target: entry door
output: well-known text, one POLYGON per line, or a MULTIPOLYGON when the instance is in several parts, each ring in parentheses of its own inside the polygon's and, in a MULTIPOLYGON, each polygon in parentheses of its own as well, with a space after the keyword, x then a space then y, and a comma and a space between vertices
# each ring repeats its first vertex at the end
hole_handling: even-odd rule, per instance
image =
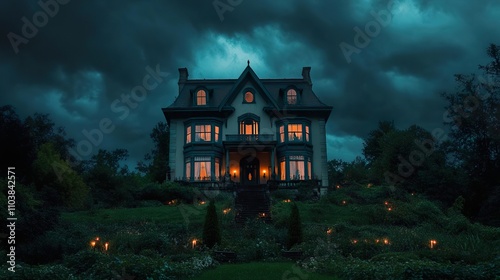
POLYGON ((248 157, 244 158, 240 161, 240 172, 241 180, 242 184, 251 185, 255 185, 259 184, 259 161, 257 158, 248 157))

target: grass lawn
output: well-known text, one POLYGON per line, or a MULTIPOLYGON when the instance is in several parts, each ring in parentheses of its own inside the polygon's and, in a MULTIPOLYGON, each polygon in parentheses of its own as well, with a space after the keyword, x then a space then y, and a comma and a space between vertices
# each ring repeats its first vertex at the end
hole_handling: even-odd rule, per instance
POLYGON ((264 263, 252 262, 254 263, 234 264, 227 264, 221 265, 211 270, 205 272, 197 277, 193 278, 195 280, 224 279, 253 280, 266 279, 264 280, 281 279, 292 279, 325 280, 327 279, 332 280, 339 279, 332 276, 322 275, 308 272, 298 268, 294 263, 264 263), (293 270, 294 266, 296 270, 293 270))
POLYGON ((187 217, 192 223, 202 223, 204 219, 206 211, 206 205, 178 205, 176 206, 159 206, 151 207, 129 208, 105 209, 101 209, 93 211, 85 211, 66 213, 62 213, 62 219, 75 223, 97 222, 102 223, 106 223, 144 221, 149 221, 173 223, 179 223, 184 222, 187 217))

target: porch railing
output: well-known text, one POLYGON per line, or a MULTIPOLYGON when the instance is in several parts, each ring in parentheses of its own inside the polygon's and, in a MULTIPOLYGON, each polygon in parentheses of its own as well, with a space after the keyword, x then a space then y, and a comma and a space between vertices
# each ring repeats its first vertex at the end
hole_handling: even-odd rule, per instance
POLYGON ((273 134, 226 134, 226 141, 237 141, 241 142, 245 141, 247 142, 260 141, 273 141, 273 134))

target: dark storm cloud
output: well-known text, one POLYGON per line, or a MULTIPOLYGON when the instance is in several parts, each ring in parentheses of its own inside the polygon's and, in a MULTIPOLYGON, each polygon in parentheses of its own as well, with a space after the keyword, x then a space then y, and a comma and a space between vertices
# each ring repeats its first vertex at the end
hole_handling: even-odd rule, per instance
POLYGON ((480 6, 469 1, 454 1, 452 6, 448 1, 394 1, 391 18, 359 53, 353 53, 349 64, 339 46, 343 42, 355 46, 355 26, 363 30, 377 14, 387 9, 389 1, 201 1, 82 1, 75 0, 59 5, 59 10, 26 44, 20 43, 17 55, 7 35, 12 32, 22 36, 23 16, 32 22, 34 14, 42 10, 36 1, 1 1, 0 6, 0 33, 3 37, 0 44, 1 104, 13 104, 23 117, 36 112, 50 113, 56 123, 62 125, 77 142, 85 138, 81 131, 98 128, 101 119, 110 118, 116 127, 112 134, 105 134, 101 148, 127 148, 134 160, 140 159, 150 147, 149 133, 152 127, 163 118, 160 108, 169 105, 177 94, 177 67, 188 67, 193 78, 198 74, 215 78, 226 70, 232 78, 238 78, 248 58, 222 45, 221 40, 257 59, 252 65, 263 64, 259 77, 300 77, 301 66, 312 66, 314 90, 324 102, 335 107, 328 125, 329 137, 337 139, 332 157, 353 158, 355 147, 380 120, 394 120, 399 127, 406 127, 415 123, 430 129, 442 125, 443 101, 438 93, 454 89, 453 74, 473 72, 479 63, 486 63, 485 48, 499 38, 500 32, 494 23, 500 14, 498 1, 483 1, 480 6), (111 104, 142 82, 148 66, 154 69, 157 65, 169 75, 135 108, 129 108, 130 114, 122 120, 122 114, 111 110, 111 104), (224 3, 231 9, 218 13, 213 3, 224 3), (235 58, 226 67, 220 57, 231 55, 235 58), (342 156, 340 146, 344 144, 349 152, 342 156))

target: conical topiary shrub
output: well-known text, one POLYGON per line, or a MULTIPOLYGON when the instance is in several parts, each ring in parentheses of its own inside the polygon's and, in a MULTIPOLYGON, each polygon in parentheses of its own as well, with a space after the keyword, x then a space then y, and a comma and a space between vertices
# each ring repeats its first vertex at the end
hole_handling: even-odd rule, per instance
POLYGON ((211 248, 217 243, 221 243, 221 237, 220 228, 216 211, 215 205, 213 201, 211 201, 207 208, 207 212, 204 225, 203 232, 203 242, 207 247, 211 248))
POLYGON ((289 249, 296 244, 297 244, 301 243, 303 238, 301 220, 300 222, 300 217, 299 210, 295 202, 292 206, 289 224, 287 242, 287 248, 289 249))

